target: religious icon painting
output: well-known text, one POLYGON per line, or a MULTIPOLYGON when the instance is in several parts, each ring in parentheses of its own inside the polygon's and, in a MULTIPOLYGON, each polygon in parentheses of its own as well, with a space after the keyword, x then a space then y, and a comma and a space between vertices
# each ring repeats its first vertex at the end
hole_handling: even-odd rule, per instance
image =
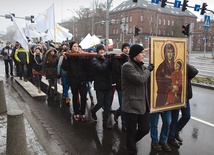
POLYGON ((158 112, 175 109, 180 108, 185 106, 186 100, 186 74, 187 52, 188 54, 187 47, 187 39, 183 38, 174 38, 154 37, 150 37, 149 44, 150 59, 150 63, 154 63, 154 69, 151 73, 151 81, 150 86, 151 84, 150 95, 150 112, 158 112))

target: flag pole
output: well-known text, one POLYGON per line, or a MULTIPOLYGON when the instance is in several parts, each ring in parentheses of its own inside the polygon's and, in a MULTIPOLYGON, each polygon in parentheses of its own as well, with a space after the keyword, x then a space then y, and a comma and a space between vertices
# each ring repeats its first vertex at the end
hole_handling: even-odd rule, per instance
POLYGON ((53 5, 53 10, 54 20, 53 18, 54 26, 54 42, 56 42, 56 30, 55 17, 55 13, 54 2, 53 5))

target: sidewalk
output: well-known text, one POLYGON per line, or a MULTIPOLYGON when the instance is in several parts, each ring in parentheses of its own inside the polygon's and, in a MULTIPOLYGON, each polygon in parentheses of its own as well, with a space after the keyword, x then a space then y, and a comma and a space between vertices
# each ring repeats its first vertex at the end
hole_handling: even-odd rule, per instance
MULTIPOLYGON (((26 134, 27 145, 30 155, 36 155, 34 154, 43 155, 47 155, 47 153, 44 148, 41 144, 34 131, 27 119, 24 113, 25 130, 26 134)), ((6 144, 7 138, 6 140, 7 134, 7 113, 2 113, 4 114, 0 114, 0 153, 1 155, 5 155, 6 153, 6 144)), ((1 81, 3 78, 4 83, 4 87, 5 95, 7 106, 7 111, 16 110, 21 110, 21 109, 18 104, 8 90, 6 84, 5 84, 6 82, 4 78, 0 77, 1 81)))

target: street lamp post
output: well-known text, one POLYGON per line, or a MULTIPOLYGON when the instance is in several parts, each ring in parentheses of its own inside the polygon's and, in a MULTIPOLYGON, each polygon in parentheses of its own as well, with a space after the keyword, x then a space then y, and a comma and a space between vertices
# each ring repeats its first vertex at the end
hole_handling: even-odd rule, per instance
POLYGON ((74 27, 75 26, 74 23, 75 23, 74 20, 74 14, 73 10, 67 9, 68 11, 72 12, 73 16, 73 22, 72 20, 73 26, 73 31, 72 29, 73 33, 73 42, 74 40, 74 30, 75 32, 74 27))

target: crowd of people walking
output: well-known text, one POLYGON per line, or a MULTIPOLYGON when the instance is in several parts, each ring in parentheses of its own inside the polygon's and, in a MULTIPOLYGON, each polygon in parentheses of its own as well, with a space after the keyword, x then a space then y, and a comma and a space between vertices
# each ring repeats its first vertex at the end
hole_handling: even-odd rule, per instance
MULTIPOLYGON (((198 72, 193 66, 187 64, 187 98, 186 107, 181 108, 182 116, 179 120, 179 109, 153 113, 150 113, 149 97, 150 76, 154 68, 154 64, 144 65, 145 51, 141 45, 135 44, 131 46, 127 43, 123 43, 121 47, 121 53, 117 54, 106 54, 104 46, 100 44, 93 48, 83 50, 77 42, 72 41, 68 43, 64 42, 60 44, 48 43, 39 43, 30 45, 30 51, 23 49, 20 43, 16 42, 14 46, 9 42, 7 42, 1 53, 5 64, 5 73, 6 79, 13 75, 13 64, 15 64, 16 74, 21 80, 32 82, 38 89, 38 93, 41 93, 41 79, 46 78, 50 82, 46 91, 48 96, 53 97, 56 102, 58 97, 57 90, 57 84, 60 78, 63 89, 63 96, 68 106, 72 101, 73 109, 73 120, 86 122, 90 118, 86 118, 87 93, 89 93, 92 108, 90 109, 91 117, 95 122, 98 118, 96 112, 101 109, 103 110, 102 120, 103 124, 103 129, 111 129, 112 125, 109 120, 113 110, 114 120, 116 124, 121 115, 122 131, 126 132, 127 150, 129 155, 137 155, 137 150, 136 143, 142 139, 146 135, 150 132, 152 148, 158 151, 164 150, 168 152, 172 150, 169 145, 179 148, 182 145, 183 141, 179 134, 190 118, 190 110, 189 101, 192 97, 191 80, 198 72), (117 91, 119 104, 117 109, 112 110, 112 103, 115 90, 117 91), (159 116, 161 116, 163 123, 159 139, 158 135, 158 128, 159 116), (92 80, 94 83, 94 88, 96 92, 96 99, 97 103, 95 104, 93 95, 91 91, 92 80), (93 56, 86 56, 90 52, 94 52, 93 56), (71 98, 69 95, 68 90, 71 89, 71 98), (51 92, 52 87, 54 87, 53 95, 51 92), (71 54, 80 54, 75 56, 71 54)), ((166 60, 158 67, 156 72, 158 77, 157 81, 161 78, 166 78, 162 74, 169 74, 167 82, 173 81, 169 77, 174 70, 174 61, 170 60, 174 58, 171 45, 167 45, 165 51, 166 60)), ((158 92, 157 99, 157 106, 167 103, 167 98, 161 98, 160 94, 168 92, 169 86, 165 84, 162 85, 158 83, 159 90, 165 88, 164 92, 158 92)))

